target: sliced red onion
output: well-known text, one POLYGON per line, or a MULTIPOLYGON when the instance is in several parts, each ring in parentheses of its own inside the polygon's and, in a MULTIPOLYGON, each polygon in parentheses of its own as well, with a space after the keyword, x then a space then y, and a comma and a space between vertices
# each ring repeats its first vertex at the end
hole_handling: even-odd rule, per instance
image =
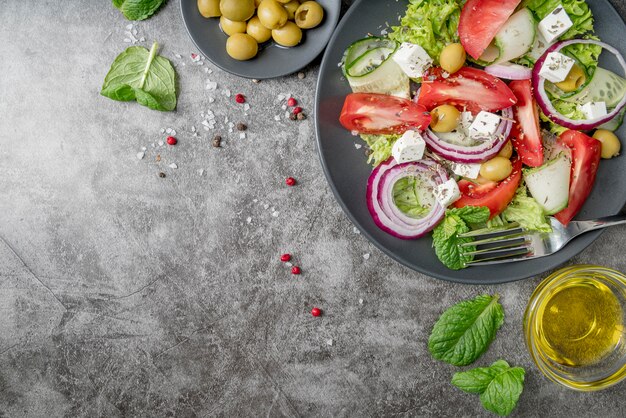
POLYGON ((572 40, 559 42, 548 48, 535 64, 532 74, 532 84, 536 100, 543 113, 552 121, 566 128, 578 130, 590 130, 613 119, 626 105, 626 94, 621 100, 617 106, 610 112, 604 116, 592 119, 580 120, 571 119, 559 113, 552 104, 545 90, 545 79, 538 74, 549 53, 559 51, 565 47, 575 44, 593 44, 598 45, 615 55, 626 74, 626 63, 623 57, 617 49, 605 43, 599 41, 591 40, 574 39, 572 40))
POLYGON ((505 79, 512 80, 526 80, 531 79, 532 75, 532 69, 521 65, 508 62, 498 64, 490 65, 484 68, 484 71, 494 76, 505 79))
POLYGON ((433 229, 445 215, 445 209, 436 201, 429 214, 420 219, 412 218, 402 213, 396 206, 393 200, 393 186, 400 179, 409 176, 431 174, 428 179, 432 184, 433 189, 448 180, 448 176, 445 170, 437 163, 431 160, 424 160, 399 164, 392 157, 374 169, 369 178, 367 188, 367 202, 368 208, 377 226, 386 232, 398 238, 405 239, 416 239, 424 235, 433 229))
POLYGON ((490 159, 497 155, 504 146, 509 136, 513 122, 513 115, 512 106, 503 110, 501 122, 496 131, 492 139, 473 146, 465 146, 452 144, 441 139, 429 129, 424 132, 423 136, 426 143, 433 152, 444 158, 454 162, 465 163, 481 163, 490 159))

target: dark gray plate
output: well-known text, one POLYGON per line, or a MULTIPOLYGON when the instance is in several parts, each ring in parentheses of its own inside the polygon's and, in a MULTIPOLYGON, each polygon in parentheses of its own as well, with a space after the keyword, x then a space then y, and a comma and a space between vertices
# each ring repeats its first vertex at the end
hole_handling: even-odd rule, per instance
POLYGON ((206 19, 198 12, 196 0, 181 0, 181 12, 187 31, 193 42, 203 55, 220 68, 238 76, 257 79, 267 79, 291 74, 305 67, 321 53, 328 42, 339 19, 341 4, 340 0, 316 0, 324 7, 325 15, 323 22, 316 28, 304 31, 303 43, 293 48, 284 48, 270 42, 259 46, 259 54, 254 58, 248 61, 236 61, 226 54, 225 45, 227 37, 221 30, 219 26, 219 18, 206 19))
MULTIPOLYGON (((408 2, 404 0, 361 0, 352 6, 340 23, 326 50, 320 71, 316 100, 316 126, 318 150, 324 171, 336 198, 347 215, 366 237, 385 253, 397 261, 415 270, 440 279, 471 284, 490 284, 514 281, 543 273, 567 261, 582 251, 601 235, 601 231, 591 232, 578 238, 557 254, 544 258, 495 266, 473 267, 458 271, 450 270, 443 266, 435 256, 430 236, 414 241, 406 241, 395 238, 379 229, 374 223, 367 209, 365 197, 366 185, 371 169, 367 164, 363 149, 356 150, 354 144, 361 141, 354 137, 339 124, 338 119, 345 97, 350 91, 348 84, 342 77, 341 70, 337 65, 348 45, 370 33, 379 35, 387 21, 391 25, 397 24, 399 15, 403 15, 408 2)), ((626 202, 626 182, 621 178, 626 171, 626 156, 609 160, 603 160, 597 176, 596 185, 578 218, 587 219, 618 213, 626 202)), ((607 0, 588 0, 596 20, 596 30, 601 39, 619 49, 626 56, 626 45, 623 40, 626 27, 619 15, 607 0)), ((621 70, 605 51, 601 60, 602 66, 622 75, 621 70)), ((618 136, 626 138, 626 130, 624 126, 618 131, 618 136)))

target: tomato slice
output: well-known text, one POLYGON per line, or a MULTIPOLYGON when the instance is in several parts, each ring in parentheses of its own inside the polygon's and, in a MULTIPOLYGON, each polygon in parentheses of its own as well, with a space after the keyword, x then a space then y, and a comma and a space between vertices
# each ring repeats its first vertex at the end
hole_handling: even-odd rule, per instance
POLYGON ((512 15, 521 0, 467 0, 461 12, 459 21, 458 30, 460 41, 467 53, 475 59, 480 57, 510 16, 512 15))
POLYGON ((462 197, 454 203, 455 207, 459 208, 467 206, 483 206, 490 209, 490 219, 501 213, 506 208, 513 198, 520 183, 522 176, 522 162, 518 157, 512 161, 513 169, 509 177, 500 182, 494 187, 483 188, 484 185, 478 185, 466 180, 460 180, 458 184, 462 197))
POLYGON ((475 114, 482 110, 489 111, 495 111, 507 108, 517 103, 516 97, 506 84, 501 80, 479 69, 468 67, 464 67, 452 75, 445 74, 439 66, 430 70, 428 74, 423 80, 417 102, 430 110, 442 104, 450 104, 465 108, 475 114))
POLYGON ((568 206, 560 212, 558 212, 555 216, 563 225, 567 225, 580 210, 592 190, 600 160, 601 152, 601 143, 595 139, 588 136, 581 132, 572 130, 569 130, 562 133, 556 142, 571 149, 572 164, 570 180, 569 199, 568 206))
POLYGON ((352 93, 347 96, 339 119, 341 124, 348 130, 366 134, 401 134, 409 130, 423 130, 430 124, 431 118, 425 107, 407 99, 383 94, 361 93, 352 93))
POLYGON ((510 136, 513 145, 523 163, 531 167, 540 167, 543 163, 544 159, 542 139, 539 122, 538 108, 532 93, 531 84, 531 80, 517 80, 509 82, 509 87, 518 99, 514 111, 516 122, 513 126, 510 136))

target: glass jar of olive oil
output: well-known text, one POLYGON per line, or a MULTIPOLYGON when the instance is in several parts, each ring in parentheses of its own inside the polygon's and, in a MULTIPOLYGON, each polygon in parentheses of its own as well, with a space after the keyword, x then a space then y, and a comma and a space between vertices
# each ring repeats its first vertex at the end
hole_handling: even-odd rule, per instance
POLYGON ((544 280, 533 293, 526 310, 524 321, 525 338, 532 358, 543 373, 552 380, 573 389, 584 391, 590 391, 602 389, 617 383, 626 377, 626 276, 617 271, 597 266, 587 265, 579 265, 561 269, 544 280))

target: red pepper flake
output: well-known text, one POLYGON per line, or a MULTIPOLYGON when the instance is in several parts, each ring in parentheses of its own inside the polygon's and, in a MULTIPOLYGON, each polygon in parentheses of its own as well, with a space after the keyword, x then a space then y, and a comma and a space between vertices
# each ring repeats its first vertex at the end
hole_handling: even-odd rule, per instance
POLYGON ((293 275, 297 275, 301 274, 301 270, 300 267, 296 266, 293 266, 291 270, 291 272, 293 275))
POLYGON ((287 253, 286 253, 282 255, 281 254, 280 260, 283 262, 288 262, 290 261, 292 257, 291 254, 287 253))
POLYGON ((177 140, 176 138, 172 136, 168 136, 166 140, 168 145, 169 145, 173 146, 177 144, 177 140))
POLYGON ((322 312, 320 308, 314 307, 313 309, 312 307, 311 314, 312 316, 317 317, 321 316, 322 312))
POLYGON ((235 99, 236 102, 240 104, 242 104, 246 102, 246 99, 244 95, 240 93, 238 94, 236 94, 235 99))
POLYGON ((191 57, 193 60, 197 59, 198 55, 194 53, 191 53, 191 57))
POLYGON ((293 109, 293 114, 297 115, 298 114, 302 112, 303 110, 302 108, 298 106, 293 109))
POLYGON ((291 187, 296 185, 296 180, 292 177, 288 177, 285 181, 286 185, 291 187))
POLYGON ((293 107, 297 105, 298 103, 296 99, 292 97, 290 99, 289 97, 287 104, 289 105, 287 106, 293 107))

